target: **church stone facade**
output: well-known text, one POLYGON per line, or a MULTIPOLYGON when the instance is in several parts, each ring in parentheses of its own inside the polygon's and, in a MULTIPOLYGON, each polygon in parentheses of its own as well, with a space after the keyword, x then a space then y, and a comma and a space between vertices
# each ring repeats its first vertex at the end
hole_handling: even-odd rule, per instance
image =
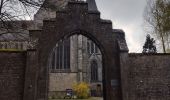
POLYGON ((98 11, 94 0, 81 1, 77 0, 46 0, 35 16, 34 21, 15 21, 7 26, 11 30, 7 30, 1 26, 0 44, 1 48, 0 55, 0 100, 23 100, 48 100, 48 97, 57 93, 57 95, 62 95, 63 91, 68 88, 71 88, 74 82, 80 82, 84 81, 89 83, 91 87, 91 93, 95 93, 99 85, 101 89, 104 100, 170 100, 170 78, 169 80, 170 72, 170 54, 132 54, 128 53, 128 49, 125 38, 125 34, 122 30, 116 29, 112 29, 112 22, 108 20, 104 20, 100 18, 100 12, 98 11))

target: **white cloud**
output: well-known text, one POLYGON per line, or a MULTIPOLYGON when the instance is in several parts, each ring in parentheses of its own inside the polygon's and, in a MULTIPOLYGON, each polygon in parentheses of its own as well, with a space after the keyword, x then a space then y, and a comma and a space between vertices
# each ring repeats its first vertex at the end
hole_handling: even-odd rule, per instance
POLYGON ((142 47, 145 40, 145 33, 143 30, 142 23, 143 25, 143 12, 146 4, 146 0, 96 0, 98 8, 101 13, 101 17, 105 19, 109 19, 112 20, 113 24, 113 28, 117 28, 122 29, 124 30, 126 35, 126 39, 130 52, 140 52, 142 51, 142 47))
POLYGON ((138 34, 135 32, 135 28, 137 28, 132 24, 127 26, 122 26, 122 28, 126 33, 126 38, 129 49, 130 52, 141 52, 142 47, 142 43, 141 45, 140 41, 137 40, 139 39, 134 36, 134 33, 138 34))

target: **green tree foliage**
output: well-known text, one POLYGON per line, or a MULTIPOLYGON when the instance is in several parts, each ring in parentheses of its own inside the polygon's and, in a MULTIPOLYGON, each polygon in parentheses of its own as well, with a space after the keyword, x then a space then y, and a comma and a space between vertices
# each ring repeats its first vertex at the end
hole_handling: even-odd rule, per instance
POLYGON ((151 38, 149 34, 146 36, 146 40, 145 43, 143 47, 143 52, 141 53, 157 53, 156 45, 155 44, 155 40, 152 38, 151 38))
POLYGON ((163 48, 163 52, 166 53, 166 48, 167 50, 169 46, 170 36, 170 1, 168 0, 149 0, 148 2, 148 6, 147 4, 146 9, 144 13, 144 18, 147 25, 145 25, 147 29, 151 33, 155 35, 156 35, 157 39, 160 40, 161 44, 163 48))

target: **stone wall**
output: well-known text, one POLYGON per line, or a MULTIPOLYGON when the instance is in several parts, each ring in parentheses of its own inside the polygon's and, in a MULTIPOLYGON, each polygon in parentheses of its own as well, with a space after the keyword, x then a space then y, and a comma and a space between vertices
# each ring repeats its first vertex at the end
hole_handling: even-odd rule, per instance
POLYGON ((28 41, 21 41, 23 42, 15 41, 9 41, 7 42, 0 42, 0 49, 7 49, 20 50, 26 50, 28 47, 28 41))
POLYGON ((24 86, 25 71, 26 63, 26 53, 24 52, 2 52, 1 50, 0 55, 0 100, 23 100, 24 86))
POLYGON ((49 76, 49 91, 65 91, 67 89, 72 89, 73 86, 76 82, 77 84, 77 73, 50 73, 49 76))
POLYGON ((24 20, 20 21, 8 21, 4 23, 7 24, 7 27, 2 26, 5 24, 0 21, 0 28, 1 26, 0 31, 0 49, 7 49, 24 50, 28 49, 31 42, 30 41, 29 34, 29 30, 35 29, 34 28, 34 23, 33 21, 28 21, 24 20))
POLYGON ((128 54, 130 55, 121 57, 123 62, 120 63, 124 64, 122 68, 122 74, 123 78, 122 82, 123 86, 122 85, 124 96, 124 100, 169 100, 170 98, 170 55, 161 54, 157 54, 151 55, 153 54, 148 55, 140 54, 128 54), (125 60, 126 62, 126 63, 124 62, 125 60))
POLYGON ((58 98, 64 98, 64 97, 66 93, 66 91, 65 93, 66 89, 73 89, 73 86, 76 82, 77 84, 77 73, 49 73, 49 95, 48 93, 49 98, 53 97, 58 98))

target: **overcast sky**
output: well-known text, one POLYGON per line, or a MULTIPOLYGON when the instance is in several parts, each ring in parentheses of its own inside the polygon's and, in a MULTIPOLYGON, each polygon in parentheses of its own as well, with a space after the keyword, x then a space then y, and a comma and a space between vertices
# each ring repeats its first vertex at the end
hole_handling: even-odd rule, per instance
POLYGON ((126 35, 126 39, 130 52, 142 52, 142 47, 145 41, 145 38, 146 34, 143 29, 143 15, 144 9, 146 5, 146 0, 96 0, 98 8, 101 13, 101 17, 104 19, 108 19, 112 20, 113 24, 113 28, 118 29, 123 29, 126 35))

